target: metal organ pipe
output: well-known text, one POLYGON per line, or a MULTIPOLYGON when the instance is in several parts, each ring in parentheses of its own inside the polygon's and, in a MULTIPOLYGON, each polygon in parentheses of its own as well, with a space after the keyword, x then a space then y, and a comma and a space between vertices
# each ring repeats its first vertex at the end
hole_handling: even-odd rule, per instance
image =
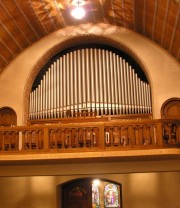
POLYGON ((151 113, 151 92, 149 84, 139 78, 137 73, 127 61, 119 55, 106 49, 94 48, 88 48, 84 49, 80 49, 69 52, 56 59, 47 70, 40 81, 40 84, 31 93, 29 99, 29 119, 64 118, 62 117, 71 116, 66 112, 70 110, 72 116, 76 116, 84 110, 88 110, 88 112, 96 112, 96 115, 105 115, 110 114, 114 115, 121 114, 146 114, 151 113))
MULTIPOLYGON (((103 87, 102 78, 102 74, 104 69, 102 67, 101 57, 100 59, 101 55, 101 51, 99 48, 98 50, 98 60, 99 70, 98 68, 99 72, 99 96, 100 96, 99 100, 100 106, 99 105, 100 110, 100 114, 103 115, 104 106, 103 97, 105 97, 105 96, 103 92, 103 87)), ((103 49, 102 51, 104 55, 104 53, 105 53, 103 49)))
POLYGON ((148 94, 147 92, 148 100, 148 111, 150 114, 151 111, 151 107, 152 109, 151 104, 151 99, 150 86, 148 84, 148 94))
POLYGON ((53 107, 54 111, 53 109, 54 113, 54 118, 58 117, 57 116, 57 71, 56 62, 54 62, 53 70, 54 68, 53 72, 54 70, 53 77, 54 82, 53 85, 53 89, 54 87, 53 93, 53 97, 54 103, 53 107))
POLYGON ((67 110, 71 109, 70 108, 70 95, 69 91, 70 93, 69 84, 69 54, 67 54, 66 57, 66 66, 65 70, 66 78, 66 112, 65 113, 67 117, 67 112, 66 114, 67 110))
POLYGON ((85 62, 85 49, 82 49, 81 58, 82 63, 81 67, 82 77, 81 83, 82 81, 82 108, 86 108, 86 83, 87 85, 86 81, 86 77, 85 62))
POLYGON ((119 109, 118 96, 118 87, 117 82, 118 84, 117 70, 117 66, 116 55, 117 54, 113 53, 113 66, 114 64, 113 70, 114 68, 113 73, 114 87, 114 102, 115 114, 117 114, 118 116, 119 112, 118 114, 119 109))
POLYGON ((127 86, 127 94, 126 92, 127 98, 127 104, 128 112, 130 115, 131 111, 131 101, 130 86, 130 80, 129 69, 129 65, 130 64, 126 63, 126 72, 127 86))
POLYGON ((122 108, 121 106, 122 111, 121 109, 122 114, 125 114, 125 99, 124 86, 125 88, 123 73, 123 62, 121 56, 119 62, 120 60, 120 81, 121 85, 120 89, 121 89, 122 100, 121 104, 122 108))
POLYGON ((131 103, 130 101, 131 108, 131 112, 129 112, 133 114, 134 112, 134 101, 133 86, 133 74, 132 73, 133 71, 131 66, 129 66, 129 70, 130 80, 129 81, 130 89, 131 103))
POLYGON ((70 65, 70 78, 69 76, 70 82, 70 89, 69 87, 70 91, 70 106, 71 116, 74 116, 73 112, 74 113, 73 99, 74 100, 73 85, 73 80, 74 82, 73 75, 73 54, 74 53, 70 52, 70 61, 69 59, 70 65))
POLYGON ((143 82, 141 80, 142 90, 142 101, 143 109, 143 113, 145 113, 145 86, 143 82))
MULTIPOLYGON (((95 112, 95 79, 94 64, 94 55, 93 57, 94 53, 94 51, 91 47, 90 52, 90 75, 91 91, 91 108, 92 112, 95 112)), ((81 80, 78 81, 81 83, 81 80)))
POLYGON ((117 81, 117 89, 118 103, 118 114, 122 114, 121 108, 122 110, 121 105, 122 107, 122 101, 121 96, 122 94, 120 88, 121 90, 121 87, 120 82, 121 84, 120 75, 120 68, 119 57, 120 56, 116 55, 117 71, 116 69, 117 73, 116 71, 117 81))
POLYGON ((81 52, 82 51, 78 50, 78 59, 77 63, 78 77, 78 108, 81 113, 81 109, 83 108, 82 101, 82 90, 83 86, 81 80, 82 75, 81 70, 81 52))
POLYGON ((57 87, 56 85, 57 89, 56 93, 57 91, 56 97, 57 95, 57 110, 56 108, 57 112, 57 118, 61 117, 60 116, 60 100, 59 96, 60 90, 60 83, 59 85, 60 81, 59 72, 59 66, 60 68, 59 63, 59 59, 57 59, 57 63, 56 67, 57 75, 56 79, 57 81, 57 87))
MULTIPOLYGON (((67 56, 63 55, 63 68, 62 69, 63 73, 62 71, 63 77, 63 81, 62 79, 63 83, 63 95, 62 93, 63 104, 62 109, 63 107, 63 116, 66 117, 67 104, 67 100, 66 87, 67 87, 66 84, 66 57, 67 56)), ((75 79, 76 81, 76 76, 75 79)), ((76 64, 75 65, 76 67, 76 64)), ((77 89, 76 90, 77 92, 77 89)), ((76 98, 77 100, 77 97, 76 98)))
POLYGON ((106 55, 105 50, 102 50, 101 55, 102 56, 98 58, 102 60, 98 60, 102 62, 102 78, 103 76, 102 81, 103 82, 102 85, 103 85, 102 90, 103 99, 102 100, 103 104, 102 105, 104 110, 105 116, 108 112, 108 99, 107 84, 107 76, 108 78, 107 73, 106 59, 106 55))
POLYGON ((106 51, 106 56, 107 70, 107 100, 108 110, 108 114, 111 114, 111 88, 110 83, 111 73, 110 60, 109 55, 109 51, 106 51))
POLYGON ((100 105, 99 96, 100 91, 99 86, 99 77, 98 73, 99 75, 98 70, 99 70, 98 65, 98 53, 96 47, 94 50, 94 56, 95 72, 95 108, 98 116, 99 114, 99 109, 100 105))
POLYGON ((111 91, 110 95, 111 93, 111 108, 113 116, 115 113, 115 101, 114 86, 114 65, 113 58, 113 54, 114 53, 110 52, 110 57, 109 55, 110 61, 110 84, 111 88, 110 86, 111 91))
POLYGON ((40 85, 40 117, 42 120, 43 116, 43 80, 41 80, 40 85))
POLYGON ((32 118, 32 92, 29 97, 29 112, 28 119, 31 120, 32 118))
POLYGON ((127 108, 128 100, 127 85, 127 79, 126 70, 127 70, 126 66, 126 62, 127 61, 123 60, 123 74, 124 88, 124 108, 125 112, 124 110, 125 114, 128 114, 128 106, 127 108))
POLYGON ((73 59, 74 71, 73 69, 74 75, 74 87, 73 85, 74 93, 74 108, 76 114, 78 110, 78 105, 77 107, 78 101, 78 90, 77 86, 78 88, 77 83, 77 58, 76 51, 74 51, 73 54, 73 59))
POLYGON ((34 91, 32 91, 30 95, 31 111, 30 109, 30 111, 31 115, 30 113, 31 117, 29 118, 34 119, 35 119, 34 112, 35 114, 34 103, 34 91))
POLYGON ((48 118, 51 118, 51 110, 50 112, 51 104, 51 76, 50 78, 51 71, 49 67, 48 76, 48 109, 47 107, 48 111, 48 118))
POLYGON ((86 49, 86 59, 85 57, 86 65, 86 76, 87 90, 86 88, 87 92, 87 104, 86 108, 87 108, 89 113, 90 109, 90 101, 91 103, 90 96, 90 75, 89 60, 89 49, 86 49))

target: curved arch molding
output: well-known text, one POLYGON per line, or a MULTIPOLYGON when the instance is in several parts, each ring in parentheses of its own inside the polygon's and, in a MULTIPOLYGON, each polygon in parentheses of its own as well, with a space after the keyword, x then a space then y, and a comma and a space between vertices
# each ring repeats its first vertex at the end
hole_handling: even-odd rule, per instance
POLYGON ((33 45, 16 57, 1 75, 0 80, 0 98, 1 96, 0 106, 11 106, 17 113, 17 124, 20 125, 25 124, 27 118, 28 106, 28 96, 33 82, 41 67, 52 57, 58 52, 71 46, 91 42, 105 43, 119 49, 133 57, 133 58, 140 66, 144 71, 152 87, 153 107, 154 118, 160 118, 160 109, 165 100, 169 99, 171 97, 180 97, 179 84, 180 71, 178 62, 162 49, 158 46, 145 38, 129 30, 103 23, 97 24, 86 24, 69 27, 55 32, 33 44, 33 45), (16 77, 13 79, 9 79, 9 77, 16 77), (7 88, 4 88, 5 84, 7 88))

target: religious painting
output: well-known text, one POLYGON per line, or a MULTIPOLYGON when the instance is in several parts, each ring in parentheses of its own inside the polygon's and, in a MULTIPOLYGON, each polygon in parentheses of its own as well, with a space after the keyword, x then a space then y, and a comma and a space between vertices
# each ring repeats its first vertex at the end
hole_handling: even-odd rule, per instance
POLYGON ((119 186, 112 183, 107 184, 104 188, 104 202, 105 208, 119 208, 120 206, 120 199, 119 186))
POLYGON ((78 200, 82 199, 86 199, 88 194, 87 194, 86 190, 81 187, 77 186, 78 187, 74 187, 70 192, 69 195, 69 199, 72 199, 77 200, 78 198, 78 200))
POLYGON ((99 189, 97 185, 93 183, 92 184, 92 208, 100 208, 100 198, 99 189))

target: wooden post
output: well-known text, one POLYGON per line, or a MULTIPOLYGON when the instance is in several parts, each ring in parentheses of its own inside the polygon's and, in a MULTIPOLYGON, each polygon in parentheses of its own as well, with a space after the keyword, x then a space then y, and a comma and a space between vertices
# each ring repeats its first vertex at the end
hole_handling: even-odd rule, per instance
POLYGON ((104 123, 102 123, 99 127, 99 146, 100 148, 104 148, 105 146, 105 136, 104 127, 104 123))
POLYGON ((2 132, 2 150, 5 150, 5 132, 2 132))
POLYGON ((48 128, 44 128, 44 150, 48 150, 49 148, 49 129, 48 128))
POLYGON ((157 143, 158 145, 162 145, 163 144, 162 131, 162 123, 159 121, 158 121, 156 130, 157 138, 157 143))

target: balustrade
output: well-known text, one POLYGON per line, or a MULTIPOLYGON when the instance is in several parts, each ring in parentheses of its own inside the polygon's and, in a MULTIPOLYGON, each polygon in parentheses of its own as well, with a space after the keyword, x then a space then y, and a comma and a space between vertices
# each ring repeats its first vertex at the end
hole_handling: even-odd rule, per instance
POLYGON ((101 122, 95 122, 72 124, 62 124, 40 125, 35 126, 13 127, 0 127, 0 151, 43 151, 52 150, 65 151, 68 149, 72 151, 75 149, 83 150, 84 149, 91 149, 95 151, 104 148, 104 149, 113 148, 118 148, 118 147, 122 150, 123 148, 134 147, 140 148, 148 146, 148 148, 155 148, 171 146, 180 144, 180 120, 147 120, 149 121, 142 120, 132 121, 124 121, 101 122))

